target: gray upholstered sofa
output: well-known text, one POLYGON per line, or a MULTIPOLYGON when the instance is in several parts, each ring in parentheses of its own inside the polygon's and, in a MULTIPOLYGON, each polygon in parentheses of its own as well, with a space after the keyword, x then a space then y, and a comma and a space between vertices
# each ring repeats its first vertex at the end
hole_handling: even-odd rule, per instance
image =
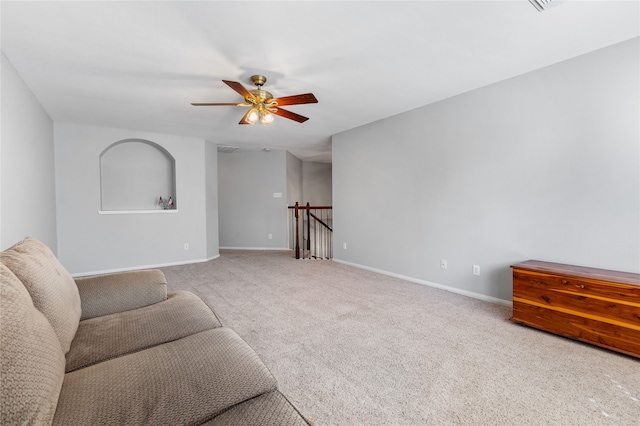
POLYGON ((156 270, 129 272, 73 279, 55 257, 48 247, 36 239, 29 238, 0 253, 0 278, 1 424, 120 425, 230 425, 308 425, 307 421, 277 389, 275 379, 250 347, 233 331, 221 325, 217 317, 205 303, 192 293, 180 291, 168 294, 164 274, 156 270))

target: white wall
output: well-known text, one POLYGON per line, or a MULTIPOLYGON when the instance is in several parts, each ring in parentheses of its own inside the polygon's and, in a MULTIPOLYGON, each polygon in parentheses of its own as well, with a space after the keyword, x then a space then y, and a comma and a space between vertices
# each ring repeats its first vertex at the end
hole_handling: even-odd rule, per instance
POLYGON ((457 291, 506 300, 511 299, 511 263, 534 259, 640 273, 640 231, 639 38, 623 43, 333 136, 334 253, 337 260, 451 288, 457 291), (472 264, 481 265, 481 276, 472 276, 472 264), (448 259, 448 270, 440 269, 440 259, 448 259))
POLYGON ((55 182, 53 132, 53 123, 51 119, 2 52, 1 57, 1 89, 0 180, 0 250, 4 250, 27 236, 31 236, 42 241, 50 247, 55 254, 57 250, 55 182))
POLYGON ((209 141, 205 141, 205 160, 206 200, 206 225, 207 247, 207 259, 211 259, 219 256, 219 240, 218 217, 218 184, 217 145, 209 141))
MULTIPOLYGON (((302 203, 303 197, 303 161, 289 152, 286 152, 286 164, 287 168, 286 172, 287 186, 287 205, 290 207, 295 206, 296 202, 302 203)), ((288 209, 287 221, 288 231, 288 247, 292 250, 295 246, 295 215, 293 209, 288 209)))
POLYGON ((219 229, 221 248, 272 249, 288 249, 287 235, 287 168, 286 151, 281 150, 261 151, 240 151, 229 153, 218 153, 219 229), (274 198, 273 193, 283 194, 281 198, 274 198), (268 234, 272 234, 272 239, 268 239, 268 234))
POLYGON ((287 204, 290 206, 294 206, 296 202, 302 202, 303 198, 303 161, 289 152, 286 152, 286 163, 287 193, 287 204))
POLYGON ((313 206, 332 206, 332 163, 308 162, 303 162, 302 166, 303 172, 303 196, 305 205, 308 201, 313 206))
POLYGON ((214 240, 208 234, 207 221, 214 221, 213 217, 207 218, 207 179, 205 159, 215 157, 205 152, 205 141, 200 139, 120 129, 56 122, 54 126, 55 143, 57 215, 58 219, 58 255, 61 262, 72 274, 81 274, 180 263, 202 261, 217 251, 217 247, 208 247, 214 240), (124 139, 142 139, 156 143, 168 151, 175 159, 177 213, 105 215, 99 214, 100 206, 100 182, 99 155, 107 146, 124 139), (189 250, 184 250, 184 244, 189 244, 189 250))

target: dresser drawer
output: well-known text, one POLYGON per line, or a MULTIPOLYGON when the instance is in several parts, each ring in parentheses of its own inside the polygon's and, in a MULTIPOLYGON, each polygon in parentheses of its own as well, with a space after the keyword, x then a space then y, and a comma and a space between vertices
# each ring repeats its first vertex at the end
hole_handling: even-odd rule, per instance
POLYGON ((520 286, 534 286, 543 287, 548 289, 559 290, 578 293, 585 295, 590 295, 609 298, 626 300, 640 304, 640 285, 636 285, 616 282, 561 275, 557 275, 549 273, 524 270, 517 269, 514 264, 513 269, 513 275, 514 283, 517 279, 520 286))
POLYGON ((627 324, 610 321, 604 321, 596 316, 575 315, 561 310, 555 310, 524 303, 514 301, 512 322, 524 325, 613 350, 640 358, 640 329, 634 329, 627 324))
POLYGON ((579 278, 554 276, 532 272, 513 270, 513 300, 532 304, 532 305, 550 308, 565 308, 575 314, 597 315, 603 319, 607 319, 626 322, 640 326, 640 286, 633 286, 624 284, 600 282, 579 278))

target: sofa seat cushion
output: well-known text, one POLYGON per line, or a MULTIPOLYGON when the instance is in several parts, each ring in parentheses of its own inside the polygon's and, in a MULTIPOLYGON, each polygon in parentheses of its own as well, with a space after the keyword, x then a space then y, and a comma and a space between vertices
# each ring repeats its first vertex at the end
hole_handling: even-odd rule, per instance
POLYGON ((275 389, 277 382, 255 353, 238 335, 228 328, 220 327, 97 364, 66 374, 53 424, 64 425, 160 425, 201 424, 230 407, 275 389))
POLYGON ((26 288, 31 296, 34 305, 50 322, 57 335, 64 353, 68 352, 72 341, 79 324, 81 313, 81 302, 77 287, 74 280, 66 270, 58 261, 55 256, 45 244, 28 236, 25 240, 0 253, 0 259, 18 278, 26 288))
POLYGON ((20 424, 43 425, 51 424, 64 378, 64 355, 57 336, 50 323, 42 313, 35 308, 27 290, 13 273, 4 265, 0 264, 0 425, 16 425, 20 424))
POLYGON ((198 297, 192 293, 184 291, 170 293, 166 300, 152 305, 137 309, 81 321, 66 360, 66 371, 70 372, 96 363, 171 341, 193 334, 222 326, 209 307, 198 297))
POLYGON ((262 395, 233 407, 217 416, 213 419, 203 424, 203 426, 244 426, 249 425, 272 426, 308 426, 309 424, 306 420, 282 394, 278 390, 273 391, 262 395))

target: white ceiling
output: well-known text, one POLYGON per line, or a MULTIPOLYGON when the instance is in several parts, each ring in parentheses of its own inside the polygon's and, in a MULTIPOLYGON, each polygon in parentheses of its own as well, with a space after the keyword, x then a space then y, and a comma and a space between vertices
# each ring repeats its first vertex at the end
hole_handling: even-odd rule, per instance
POLYGON ((331 161, 331 135, 639 36, 639 1, 567 1, 540 14, 527 0, 504 1, 456 1, 246 2, 242 1, 90 2, 1 2, 1 48, 54 121, 65 121, 199 137, 221 144, 253 148, 283 148, 308 161, 331 161), (279 117, 270 126, 241 126, 237 124, 245 110, 237 107, 193 107, 189 102, 239 102, 242 98, 220 80, 238 80, 251 90, 250 76, 259 72, 269 78, 265 86, 275 97, 313 92, 320 103, 287 107, 292 111, 311 118, 302 124, 279 117))

